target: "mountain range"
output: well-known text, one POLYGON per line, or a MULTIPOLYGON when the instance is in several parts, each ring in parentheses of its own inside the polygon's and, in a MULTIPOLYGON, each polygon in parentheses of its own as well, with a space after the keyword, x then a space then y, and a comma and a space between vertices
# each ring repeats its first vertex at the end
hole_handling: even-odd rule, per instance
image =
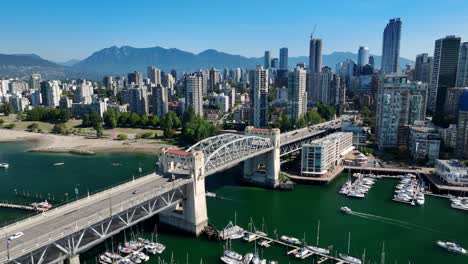
MULTIPOLYGON (((263 65, 263 57, 246 57, 239 55, 234 55, 211 49, 206 50, 198 54, 188 52, 173 48, 166 49, 161 47, 137 48, 126 46, 119 47, 113 46, 96 52, 81 61, 71 60, 67 62, 57 63, 46 60, 35 54, 0 54, 0 77, 11 77, 24 78, 33 73, 40 73, 44 78, 53 79, 80 78, 96 79, 100 80, 106 74, 123 75, 136 70, 146 73, 146 66, 153 65, 167 72, 174 69, 180 72, 187 72, 214 67, 218 69, 231 68, 253 68, 257 65, 263 65)), ((323 64, 334 68, 337 63, 349 59, 357 60, 357 54, 349 52, 334 52, 330 54, 323 55, 323 64)), ((299 62, 308 62, 308 56, 300 56, 298 57, 289 57, 289 67, 293 67, 299 62)), ((400 58, 400 66, 403 67, 407 64, 415 64, 410 59, 400 58)), ((380 65, 381 56, 374 56, 376 65, 380 65)))

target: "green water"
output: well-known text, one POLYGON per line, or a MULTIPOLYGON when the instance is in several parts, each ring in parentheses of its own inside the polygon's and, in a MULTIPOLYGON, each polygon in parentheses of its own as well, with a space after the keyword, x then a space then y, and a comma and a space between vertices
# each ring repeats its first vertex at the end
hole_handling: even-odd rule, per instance
MULTIPOLYGON (((208 190, 216 193, 218 198, 207 198, 209 221, 217 227, 224 227, 237 213, 237 224, 246 227, 251 218, 259 229, 264 218, 267 233, 273 234, 275 229, 278 233, 303 238, 304 234, 309 244, 315 244, 316 237, 317 221, 321 220, 320 237, 320 246, 333 245, 333 251, 346 252, 348 232, 351 232, 351 254, 360 257, 366 248, 366 259, 376 263, 380 263, 382 243, 385 242, 385 263, 468 263, 468 256, 461 256, 447 252, 434 246, 437 239, 455 241, 468 248, 468 212, 450 209, 448 200, 426 196, 426 204, 421 207, 413 207, 391 201, 395 181, 390 179, 380 179, 364 200, 352 200, 338 194, 337 191, 347 177, 342 177, 327 186, 296 185, 293 192, 283 192, 243 186, 238 181, 240 174, 237 169, 208 177, 206 185, 208 190), (347 206, 358 212, 369 214, 369 216, 344 215, 338 211, 341 206, 347 206)), ((12 166, 8 171, 0 172, 0 200, 11 199, 28 200, 16 197, 12 190, 23 188, 34 192, 62 194, 67 193, 74 194, 74 185, 80 182, 80 189, 96 190, 131 178, 131 174, 138 174, 137 168, 140 161, 145 171, 153 170, 154 159, 145 155, 102 154, 90 157, 58 154, 42 154, 25 152, 27 144, 0 144, 0 159, 9 162, 12 166), (51 166, 56 162, 65 162, 64 166, 51 166), (112 166, 112 162, 120 162, 122 166, 112 166)), ((173 255, 175 262, 186 263, 187 256, 190 263, 217 263, 223 248, 223 243, 208 241, 202 237, 197 239, 180 234, 163 227, 159 227, 159 239, 168 247, 161 257, 168 262, 173 255)), ((277 260, 281 263, 312 263, 312 259, 300 261, 286 255, 286 249, 279 246, 273 246, 267 249, 259 248, 259 252, 264 258, 277 260)), ((110 240, 80 256, 82 263, 93 263, 96 254, 111 246, 110 240)), ((25 214, 16 210, 0 209, 0 223, 25 214)), ((252 252, 254 245, 240 240, 232 243, 233 249, 241 253, 252 252)), ((153 219, 132 229, 133 232, 145 232, 148 238, 156 220, 153 219)), ((114 245, 123 239, 123 233, 113 239, 114 245)), ((157 259, 153 257, 149 263, 157 263, 157 259)))

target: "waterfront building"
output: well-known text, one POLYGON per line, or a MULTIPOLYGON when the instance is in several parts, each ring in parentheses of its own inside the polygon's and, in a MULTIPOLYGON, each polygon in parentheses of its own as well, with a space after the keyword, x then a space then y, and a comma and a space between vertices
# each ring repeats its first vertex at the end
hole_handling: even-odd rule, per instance
POLYGON ((437 128, 442 141, 446 147, 452 148, 455 149, 457 144, 457 124, 450 124, 448 128, 438 127, 437 128))
POLYGON ((390 19, 385 28, 383 33, 383 37, 382 58, 381 71, 386 74, 393 73, 397 73, 398 70, 399 60, 400 43, 402 22, 399 17, 398 18, 390 19))
POLYGON ((270 69, 271 65, 271 56, 270 51, 265 51, 264 56, 264 68, 266 69, 270 69))
POLYGON ((437 159, 435 163, 435 174, 439 177, 445 182, 452 185, 456 185, 467 186, 468 184, 468 168, 461 163, 457 160, 445 160, 437 159))
POLYGON ((151 83, 157 86, 162 84, 162 81, 161 70, 153 66, 148 66, 147 69, 147 76, 150 80, 151 83))
POLYGON ((90 104, 78 103, 72 103, 71 108, 71 112, 73 117, 82 118, 84 114, 88 114, 92 112, 96 112, 99 116, 103 117, 104 114, 107 110, 107 103, 108 99, 107 98, 101 99, 95 98, 90 104))
POLYGON ((165 116, 168 112, 168 101, 169 103, 168 96, 168 88, 161 85, 157 85, 157 86, 152 88, 153 109, 153 114, 159 117, 161 117, 165 116))
POLYGON ((427 53, 417 54, 415 64, 413 81, 420 81, 424 83, 428 83, 428 85, 431 81, 431 78, 433 61, 433 57, 429 57, 427 53))
POLYGON ((41 87, 40 91, 42 96, 42 104, 47 107, 55 108, 55 107, 59 106, 59 103, 62 91, 61 92, 60 86, 58 81, 42 81, 41 83, 41 87))
POLYGON ((468 87, 468 42, 463 42, 460 46, 458 62, 457 71, 456 83, 456 87, 468 87))
POLYGON ((184 110, 191 106, 196 114, 203 117, 203 81, 203 77, 195 73, 190 74, 186 74, 184 78, 185 96, 185 101, 184 110))
POLYGON ((279 69, 283 70, 287 70, 288 68, 288 48, 284 47, 280 49, 279 54, 279 69))
POLYGON ((21 94, 19 95, 15 95, 11 96, 9 100, 13 109, 14 112, 23 112, 26 110, 28 110, 29 105, 29 101, 26 97, 22 97, 21 94))
POLYGON ((447 90, 448 88, 455 87, 459 54, 460 42, 461 41, 460 37, 452 36, 447 36, 447 37, 436 40, 435 45, 431 78, 430 90, 428 94, 428 112, 433 113, 434 119, 436 122, 443 119, 443 109, 446 98, 447 90))
POLYGON ((305 176, 321 176, 333 169, 337 166, 340 165, 346 154, 353 150, 353 133, 349 132, 337 132, 320 139, 315 140, 308 144, 304 144, 302 148, 301 161, 301 174, 305 176))
POLYGON ((406 141, 404 132, 408 125, 413 125, 416 121, 425 119, 426 100, 427 92, 427 84, 419 82, 411 82, 407 81, 407 77, 403 75, 387 75, 384 79, 378 92, 377 98, 376 125, 376 137, 379 148, 392 147, 397 147, 399 142, 401 143, 406 141))
POLYGON ((291 122, 294 122, 302 117, 307 111, 307 103, 306 80, 306 70, 297 66, 289 75, 288 80, 288 94, 286 100, 288 100, 288 113, 290 117, 291 122))
POLYGON ((430 125, 427 125, 422 122, 416 122, 416 124, 409 126, 409 143, 408 145, 411 158, 415 161, 425 161, 429 164, 434 164, 435 160, 439 158, 439 153, 441 142, 441 138, 436 128, 430 125))
POLYGON ((269 83, 268 70, 258 65, 255 70, 249 70, 250 94, 250 106, 251 124, 255 127, 267 127, 269 119, 268 112, 269 105, 268 104, 268 97, 269 83))
POLYGON ((133 88, 128 89, 126 94, 127 96, 127 101, 129 105, 129 111, 133 113, 137 113, 139 115, 143 115, 143 114, 147 115, 149 106, 148 105, 148 98, 146 88, 137 87, 133 87, 133 88))

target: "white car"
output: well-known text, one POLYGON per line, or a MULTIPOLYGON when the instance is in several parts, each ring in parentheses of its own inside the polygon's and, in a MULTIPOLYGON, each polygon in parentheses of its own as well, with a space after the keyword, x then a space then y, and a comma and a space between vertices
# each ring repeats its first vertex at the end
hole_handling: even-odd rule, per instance
POLYGON ((16 233, 9 237, 8 240, 13 240, 19 238, 25 234, 23 232, 19 232, 17 233, 16 233))

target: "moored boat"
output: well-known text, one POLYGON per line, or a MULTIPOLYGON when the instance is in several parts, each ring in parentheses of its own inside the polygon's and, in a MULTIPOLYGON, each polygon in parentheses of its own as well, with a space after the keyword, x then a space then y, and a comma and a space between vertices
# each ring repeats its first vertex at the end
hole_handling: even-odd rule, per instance
POLYGON ((350 208, 345 206, 346 207, 342 207, 341 206, 340 211, 347 214, 350 214, 352 211, 350 208))
POLYGON ((7 163, 1 162, 0 164, 0 168, 9 168, 9 164, 7 163))

